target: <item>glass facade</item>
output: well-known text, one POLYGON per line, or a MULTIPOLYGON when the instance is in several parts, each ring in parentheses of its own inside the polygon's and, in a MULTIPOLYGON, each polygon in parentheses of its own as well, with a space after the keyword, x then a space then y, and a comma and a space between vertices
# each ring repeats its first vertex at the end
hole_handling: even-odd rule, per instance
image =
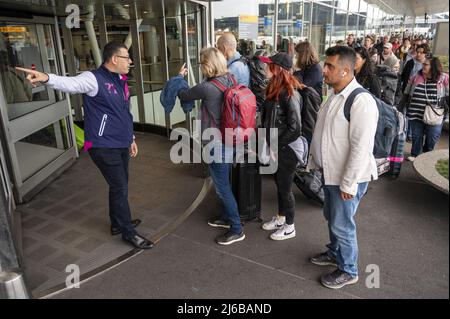
MULTIPOLYGON (((162 1, 140 2, 124 4, 117 0, 103 4, 98 2, 95 6, 80 4, 80 10, 87 12, 90 19, 83 19, 80 24, 80 28, 71 30, 76 69, 77 73, 97 68, 94 46, 101 48, 106 42, 113 41, 124 43, 129 47, 130 57, 132 57, 134 66, 128 75, 128 83, 131 95, 131 110, 134 122, 171 128, 175 126, 187 126, 186 120, 192 115, 186 116, 180 106, 178 101, 171 114, 167 117, 159 101, 162 88, 167 79, 178 74, 180 67, 186 62, 190 70, 189 79, 190 84, 198 83, 201 79, 198 62, 200 49, 204 44, 202 27, 204 7, 198 4, 187 1, 162 1), (132 25, 136 23, 138 44, 135 42, 132 25), (106 30, 105 36, 101 30, 106 30), (93 29, 93 34, 88 28, 93 29)), ((199 112, 194 108, 193 113, 199 112)))
MULTIPOLYGON (((362 38, 367 34, 381 34, 395 32, 401 32, 400 18, 385 13, 377 7, 363 0, 278 0, 277 33, 277 49, 273 48, 273 28, 275 9, 275 0, 258 0, 258 36, 251 40, 256 43, 258 48, 272 51, 277 50, 288 51, 289 43, 310 40, 322 56, 328 47, 335 45, 337 41, 346 39, 347 35, 352 34, 357 38, 362 38)), ((224 31, 234 32, 238 39, 243 39, 239 24, 239 17, 223 17, 215 21, 216 38, 224 31)))

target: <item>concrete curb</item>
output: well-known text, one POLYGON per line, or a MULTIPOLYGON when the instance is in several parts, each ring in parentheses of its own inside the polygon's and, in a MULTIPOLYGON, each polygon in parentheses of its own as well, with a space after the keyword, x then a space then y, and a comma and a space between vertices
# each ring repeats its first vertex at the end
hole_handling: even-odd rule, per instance
POLYGON ((449 195, 449 180, 445 178, 437 172, 435 166, 438 160, 445 159, 449 159, 449 150, 438 150, 430 152, 424 153, 419 156, 414 160, 413 165, 414 169, 421 178, 428 183, 439 190, 449 195))

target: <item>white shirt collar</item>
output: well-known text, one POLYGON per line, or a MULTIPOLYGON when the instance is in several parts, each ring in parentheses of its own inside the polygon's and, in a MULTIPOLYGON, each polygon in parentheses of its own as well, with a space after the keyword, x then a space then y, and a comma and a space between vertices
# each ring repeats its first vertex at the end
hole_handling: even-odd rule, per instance
POLYGON ((345 100, 353 90, 360 86, 355 77, 354 76, 353 80, 339 93, 335 95, 340 95, 344 97, 345 100))

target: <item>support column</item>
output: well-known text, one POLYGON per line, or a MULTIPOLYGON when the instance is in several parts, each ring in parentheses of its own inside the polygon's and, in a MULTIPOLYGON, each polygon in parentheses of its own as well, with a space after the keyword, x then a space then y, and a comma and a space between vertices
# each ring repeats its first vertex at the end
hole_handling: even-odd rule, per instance
MULTIPOLYGON (((71 29, 65 27, 64 20, 62 22, 63 27, 61 28, 63 33, 65 53, 66 63, 67 61, 68 72, 70 76, 74 76, 78 74, 75 65, 74 56, 75 58, 72 36, 71 29)), ((71 103, 75 113, 73 118, 77 121, 83 121, 82 106, 82 101, 80 93, 75 95, 67 95, 70 96, 71 103)))
MULTIPOLYGON (((161 45, 163 49, 162 52, 162 57, 161 55, 163 70, 163 81, 164 83, 168 81, 169 77, 168 63, 167 46, 166 22, 165 19, 165 5, 164 0, 161 0, 161 5, 163 14, 162 21, 163 21, 162 26, 161 25, 162 29, 161 45)), ((170 130, 171 125, 170 114, 166 113, 165 114, 165 120, 167 133, 167 137, 170 138, 170 130)))
MULTIPOLYGON (((331 47, 332 36, 334 33, 335 28, 334 25, 334 18, 336 9, 334 8, 332 8, 331 19, 331 25, 329 39, 329 47, 331 47)), ((335 0, 333 0, 332 5, 335 6, 335 0)), ((325 49, 327 49, 326 47, 325 49)))
MULTIPOLYGON (((215 32, 214 19, 213 8, 213 4, 210 0, 209 2, 208 11, 208 19, 209 39, 210 43, 209 44, 210 46, 214 46, 215 44, 215 32)), ((279 1, 277 0, 276 0, 274 1, 279 1)))
POLYGON ((136 91, 137 96, 139 119, 139 123, 145 123, 144 97, 143 76, 141 64, 141 53, 139 37, 139 26, 142 19, 138 20, 137 15, 137 6, 135 1, 130 6, 131 15, 130 24, 130 30, 131 40, 130 46, 133 42, 133 53, 134 71, 136 91))
POLYGON ((87 6, 88 10, 88 13, 85 20, 85 25, 89 40, 94 60, 95 63, 97 68, 101 66, 102 62, 102 60, 97 40, 93 23, 94 15, 94 7, 93 5, 89 5, 87 6))
POLYGON ((345 28, 345 41, 346 41, 348 29, 349 14, 350 6, 350 1, 348 2, 347 11, 346 17, 345 28))
POLYGON ((277 51, 277 38, 278 20, 279 2, 279 0, 275 0, 274 14, 273 25, 273 29, 272 33, 273 37, 273 50, 276 51, 277 51))
POLYGON ((108 42, 107 29, 106 25, 104 7, 103 3, 99 1, 96 5, 96 21, 98 22, 99 28, 99 36, 100 48, 102 51, 104 47, 108 42))
POLYGON ((313 12, 313 1, 310 1, 310 10, 309 25, 308 40, 311 44, 312 42, 312 28, 313 12))

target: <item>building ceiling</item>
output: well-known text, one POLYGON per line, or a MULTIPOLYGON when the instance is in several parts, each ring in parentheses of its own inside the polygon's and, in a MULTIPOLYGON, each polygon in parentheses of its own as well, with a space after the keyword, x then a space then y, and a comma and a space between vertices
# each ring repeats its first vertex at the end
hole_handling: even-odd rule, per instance
POLYGON ((396 14, 410 16, 424 16, 425 14, 429 15, 438 13, 447 12, 449 11, 449 1, 445 0, 365 0, 370 4, 376 5, 377 6, 384 11, 390 14, 396 14))

